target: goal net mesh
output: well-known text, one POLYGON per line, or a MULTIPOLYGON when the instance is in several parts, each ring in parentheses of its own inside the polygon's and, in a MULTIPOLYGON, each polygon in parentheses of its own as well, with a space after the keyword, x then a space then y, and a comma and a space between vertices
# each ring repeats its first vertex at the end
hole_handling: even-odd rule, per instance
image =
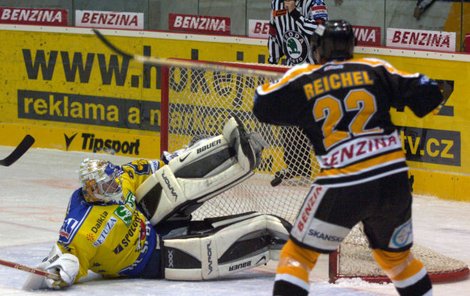
MULTIPOLYGON (((265 139, 269 146, 263 152, 261 164, 253 177, 203 204, 193 215, 194 220, 253 211, 277 215, 293 223, 319 167, 309 145, 305 145, 305 136, 295 127, 280 127, 268 125, 259 122, 252 113, 254 91, 257 86, 271 79, 255 72, 260 69, 279 73, 279 77, 289 68, 276 66, 239 64, 244 67, 251 67, 255 74, 237 73, 230 73, 219 70, 173 67, 165 68, 162 89, 162 104, 168 104, 168 142, 161 145, 171 151, 185 147, 194 137, 219 135, 224 124, 231 115, 238 116, 249 131, 256 131, 265 139), (293 143, 297 143, 294 153, 306 155, 311 160, 298 165, 307 167, 292 167, 293 171, 312 171, 310 176, 298 176, 284 180, 276 187, 271 186, 275 173, 287 168, 284 156, 284 152, 287 138, 293 143)), ((343 277, 359 277, 372 281, 385 280, 385 276, 374 262, 367 247, 367 241, 359 227, 355 227, 338 251, 330 256, 330 281, 343 277)), ((423 247, 414 247, 417 257, 421 258, 429 271, 440 274, 450 274, 449 280, 459 277, 457 272, 467 268, 463 262, 449 258, 423 247)), ((220 63, 221 67, 228 64, 220 63)))

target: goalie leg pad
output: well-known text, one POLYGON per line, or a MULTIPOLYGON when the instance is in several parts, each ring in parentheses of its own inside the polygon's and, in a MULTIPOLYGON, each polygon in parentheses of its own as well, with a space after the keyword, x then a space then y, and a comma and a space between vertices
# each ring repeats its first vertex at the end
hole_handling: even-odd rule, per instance
POLYGON ((150 220, 152 225, 156 225, 160 220, 166 217, 181 205, 187 201, 187 199, 184 192, 173 173, 170 167, 164 166, 158 170, 143 183, 139 187, 136 191, 136 198, 144 213, 150 220))
POLYGON ((242 125, 232 118, 224 126, 223 134, 198 142, 177 157, 169 161, 168 165, 163 167, 141 185, 136 192, 137 201, 153 225, 169 218, 176 213, 183 213, 187 216, 205 201, 221 193, 242 182, 253 174, 253 168, 258 165, 263 146, 262 141, 255 136, 247 135, 242 125))
POLYGON ((267 263, 271 258, 271 249, 279 249, 281 245, 287 241, 290 228, 290 224, 275 216, 253 213, 239 215, 205 220, 211 225, 211 229, 199 230, 195 233, 184 236, 169 238, 163 238, 163 254, 165 278, 171 280, 205 280, 218 278, 267 263))

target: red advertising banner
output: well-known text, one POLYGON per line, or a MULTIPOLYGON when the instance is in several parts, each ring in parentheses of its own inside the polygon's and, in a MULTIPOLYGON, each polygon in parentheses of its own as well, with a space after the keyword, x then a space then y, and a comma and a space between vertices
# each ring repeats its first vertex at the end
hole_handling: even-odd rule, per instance
POLYGON ((75 13, 76 24, 75 25, 79 27, 106 28, 134 29, 142 30, 144 27, 144 14, 135 12, 121 12, 107 11, 77 10, 75 13))
POLYGON ((357 40, 357 45, 364 46, 381 46, 381 28, 379 27, 363 26, 353 26, 353 30, 356 38, 357 40))
POLYGON ((4 7, 0 7, 0 23, 13 24, 36 25, 64 26, 68 26, 68 11, 65 9, 32 8, 22 8, 4 7))
POLYGON ((169 29, 172 31, 176 31, 190 33, 197 33, 226 35, 230 35, 230 17, 208 16, 191 15, 181 14, 177 14, 169 13, 169 29))

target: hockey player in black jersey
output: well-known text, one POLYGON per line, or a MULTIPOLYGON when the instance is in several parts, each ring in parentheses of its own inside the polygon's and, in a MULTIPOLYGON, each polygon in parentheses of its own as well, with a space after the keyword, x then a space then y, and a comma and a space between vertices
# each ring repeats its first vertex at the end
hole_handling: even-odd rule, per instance
MULTIPOLYGON (((269 57, 268 61, 272 64, 278 64, 282 57, 286 57, 286 64, 291 66, 306 63, 314 63, 311 47, 309 40, 317 26, 328 19, 327 6, 323 0, 273 0, 271 4, 272 13, 270 23, 270 34, 268 40, 269 57)), ((283 141, 284 153, 284 160, 287 167, 275 173, 275 178, 272 183, 274 186, 283 180, 293 178, 299 176, 310 179, 311 174, 310 153, 311 149, 310 144, 304 130, 296 128, 281 128, 281 137, 283 141)))
POLYGON ((316 49, 314 53, 322 65, 303 64, 293 67, 280 80, 257 87, 254 101, 254 113, 259 120, 268 124, 298 126, 307 130, 321 169, 308 193, 290 234, 290 239, 282 249, 274 286, 274 295, 307 295, 309 290, 309 273, 313 269, 320 254, 334 252, 355 224, 362 222, 374 259, 392 281, 400 295, 432 295, 432 285, 424 265, 409 252, 413 242, 412 219, 412 198, 407 173, 408 169, 398 130, 391 120, 390 108, 402 109, 408 107, 417 117, 423 117, 443 105, 443 97, 437 83, 423 74, 402 72, 383 60, 369 58, 353 59, 355 39, 351 25, 345 20, 327 22, 317 28, 312 41, 316 49))

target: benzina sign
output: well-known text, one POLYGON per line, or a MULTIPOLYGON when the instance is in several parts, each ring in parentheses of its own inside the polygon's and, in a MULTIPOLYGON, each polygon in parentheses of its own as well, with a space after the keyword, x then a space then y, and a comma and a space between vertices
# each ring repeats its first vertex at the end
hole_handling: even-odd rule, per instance
POLYGON ((36 25, 68 26, 68 15, 67 10, 63 9, 53 9, 31 8, 20 8, 0 7, 0 23, 13 24, 36 25))
POLYGON ((98 11, 77 10, 76 13, 76 26, 82 27, 103 28, 112 28, 133 29, 137 29, 142 30, 144 27, 144 13, 126 12, 98 11))
POLYGON ((353 30, 356 38, 357 40, 357 44, 361 46, 365 45, 366 46, 380 46, 381 44, 381 28, 379 27, 363 26, 353 26, 353 30))
POLYGON ((173 31, 189 32, 198 33, 205 33, 225 35, 230 35, 230 18, 226 17, 212 16, 203 16, 193 15, 177 14, 169 13, 169 29, 173 31))
POLYGON ((387 28, 387 37, 386 46, 390 47, 401 48, 416 49, 440 51, 455 52, 456 44, 456 32, 447 32, 405 29, 387 28))
MULTIPOLYGON (((381 46, 381 27, 363 26, 353 26, 354 33, 357 40, 359 46, 381 46)), ((269 20, 259 20, 249 19, 249 32, 247 36, 257 38, 269 38, 269 20)))

